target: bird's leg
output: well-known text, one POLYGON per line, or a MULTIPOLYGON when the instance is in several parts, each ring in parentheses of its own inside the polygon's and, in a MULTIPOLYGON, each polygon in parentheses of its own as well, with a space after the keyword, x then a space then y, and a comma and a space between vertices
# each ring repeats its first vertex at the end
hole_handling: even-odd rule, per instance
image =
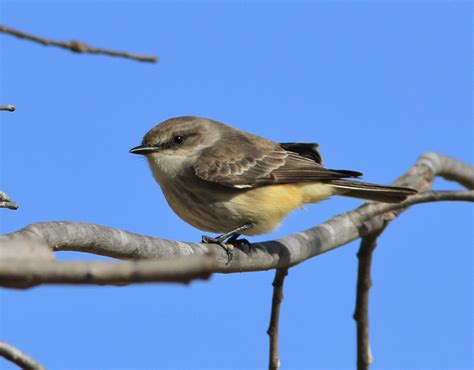
POLYGON ((240 236, 243 231, 253 228, 256 225, 253 223, 246 223, 244 225, 219 236, 218 239, 225 240, 228 242, 234 241, 240 236))
MULTIPOLYGON (((221 235, 216 237, 202 236, 202 243, 212 243, 220 245, 226 252, 228 257, 228 261, 227 264, 229 264, 233 257, 233 253, 234 245, 239 237, 241 232, 250 229, 256 225, 253 223, 247 223, 242 226, 221 235)), ((245 242, 250 245, 247 240, 243 239, 238 242, 245 242)))

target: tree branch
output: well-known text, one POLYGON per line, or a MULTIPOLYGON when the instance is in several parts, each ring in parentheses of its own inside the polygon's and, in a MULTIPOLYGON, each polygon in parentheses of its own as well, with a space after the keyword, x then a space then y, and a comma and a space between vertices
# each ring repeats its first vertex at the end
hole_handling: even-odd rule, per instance
POLYGON ((16 210, 19 207, 17 203, 11 200, 11 198, 5 193, 1 191, 0 192, 0 208, 7 208, 12 210, 16 210))
MULTIPOLYGON (((316 227, 277 240, 253 244, 250 253, 235 248, 233 261, 227 265, 227 256, 224 250, 219 246, 211 244, 189 243, 155 238, 92 224, 71 222, 58 222, 36 223, 16 232, 0 236, 0 241, 5 245, 19 238, 28 238, 33 242, 44 243, 56 251, 80 251, 124 259, 168 258, 186 255, 199 255, 210 253, 215 254, 217 262, 215 272, 226 273, 267 270, 292 266, 312 257, 329 251, 378 230, 386 221, 392 219, 408 206, 420 202, 442 200, 473 200, 472 190, 459 193, 451 192, 414 195, 401 205, 397 205, 374 202, 369 202, 354 210, 335 217, 316 227)), ((470 188, 474 188, 474 167, 468 165, 451 158, 434 153, 429 153, 422 156, 410 170, 396 181, 395 185, 413 187, 423 193, 431 188, 435 176, 439 175, 450 180, 456 181, 470 188)))
POLYGON ((283 287, 285 278, 288 273, 288 268, 282 268, 276 270, 275 277, 273 283, 273 293, 270 324, 267 333, 269 336, 270 343, 269 360, 269 370, 278 370, 280 367, 280 362, 278 350, 278 343, 279 323, 280 311, 281 303, 283 299, 283 287))
MULTIPOLYGON (((359 261, 358 268, 356 300, 356 307, 353 317, 356 322, 357 336, 357 370, 368 370, 373 359, 370 347, 369 334, 369 291, 372 285, 371 273, 372 255, 376 247, 376 242, 378 237, 384 230, 389 220, 394 218, 403 210, 412 205, 430 202, 443 201, 474 201, 474 191, 426 191, 412 196, 402 203, 388 205, 382 209, 373 209, 366 212, 363 219, 368 220, 384 213, 387 221, 376 230, 362 238, 358 254, 357 255, 359 261)), ((469 186, 473 186, 469 178, 462 177, 464 183, 469 186)))
POLYGON ((0 341, 0 355, 21 368, 27 370, 46 370, 43 366, 29 356, 18 349, 7 343, 1 340, 0 341))
POLYGON ((0 111, 7 111, 12 112, 16 110, 16 107, 14 105, 10 104, 6 105, 0 105, 0 111))
POLYGON ((79 41, 74 40, 63 42, 36 36, 1 25, 0 26, 0 32, 14 36, 18 38, 24 39, 38 43, 39 43, 45 46, 54 46, 72 51, 78 53, 101 54, 105 55, 125 58, 143 62, 157 63, 158 58, 154 56, 147 56, 125 52, 93 47, 79 41))
POLYGON ((372 361, 372 356, 370 348, 369 333, 369 317, 368 313, 369 297, 369 290, 372 286, 371 273, 372 254, 376 247, 376 241, 378 237, 384 229, 384 227, 362 238, 358 254, 357 254, 359 261, 357 283, 356 306, 353 317, 356 322, 357 332, 357 370, 368 370, 369 366, 372 361))
POLYGON ((162 282, 188 283, 195 279, 208 279, 215 266, 215 259, 207 254, 202 256, 195 256, 181 257, 170 260, 146 260, 115 263, 111 262, 85 261, 69 261, 65 262, 32 260, 12 259, 0 260, 0 286, 14 288, 28 288, 42 284, 86 284, 109 285, 126 285, 131 283, 162 282))
POLYGON ((442 201, 453 201, 474 202, 474 193, 473 189, 468 191, 427 191, 423 193, 419 193, 411 196, 403 202, 395 204, 387 204, 383 207, 370 209, 366 211, 363 217, 363 221, 367 221, 379 215, 386 214, 386 218, 393 218, 408 207, 413 205, 427 203, 442 201))
POLYGON ((359 254, 359 276, 355 318, 357 322, 358 340, 358 369, 367 369, 371 359, 368 336, 368 294, 370 286, 370 272, 371 258, 377 237, 388 223, 411 205, 437 201, 474 201, 474 191, 429 191, 437 175, 474 190, 474 167, 435 153, 427 153, 419 158, 415 165, 396 181, 394 185, 416 188, 420 193, 410 197, 401 204, 389 204, 369 202, 354 210, 335 217, 317 227, 276 240, 253 244, 250 253, 236 248, 232 263, 227 263, 227 255, 220 246, 211 244, 189 243, 160 239, 92 224, 69 222, 52 222, 32 224, 16 232, 0 236, 0 285, 18 288, 23 288, 45 283, 100 284, 121 284, 150 281, 186 281, 198 277, 207 277, 211 271, 225 273, 276 269, 270 326, 268 332, 270 339, 270 369, 279 369, 278 347, 278 321, 284 281, 288 268, 305 260, 343 245, 358 238, 363 238, 359 254), (67 251, 87 252, 127 260, 156 259, 152 261, 129 261, 125 263, 82 262, 55 262, 51 251, 67 251))

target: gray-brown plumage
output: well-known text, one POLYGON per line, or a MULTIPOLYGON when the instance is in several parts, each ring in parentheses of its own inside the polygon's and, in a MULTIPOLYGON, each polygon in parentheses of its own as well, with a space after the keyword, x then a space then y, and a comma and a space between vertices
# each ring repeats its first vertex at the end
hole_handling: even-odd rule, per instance
POLYGON ((270 231, 292 210, 308 203, 314 203, 333 195, 340 195, 385 202, 399 202, 417 191, 410 189, 371 184, 344 178, 356 178, 363 175, 359 172, 324 168, 317 143, 277 143, 209 119, 194 117, 178 117, 166 121, 156 126, 145 135, 141 146, 134 148, 131 153, 146 154, 155 178, 160 185, 169 204, 178 215, 192 225, 203 230, 223 233, 249 223, 256 225, 245 233, 251 235, 270 231))

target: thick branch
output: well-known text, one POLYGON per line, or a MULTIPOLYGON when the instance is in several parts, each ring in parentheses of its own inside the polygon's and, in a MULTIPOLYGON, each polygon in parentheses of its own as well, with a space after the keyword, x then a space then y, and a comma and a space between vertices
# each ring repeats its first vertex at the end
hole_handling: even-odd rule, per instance
POLYGON ((18 366, 23 369, 30 370, 44 370, 45 368, 40 364, 29 356, 18 349, 10 345, 5 342, 0 340, 0 355, 18 366))
POLYGON ((189 256, 166 260, 146 260, 115 263, 111 262, 73 261, 64 262, 28 260, 0 260, 0 286, 19 288, 28 288, 41 284, 86 284, 109 285, 124 285, 132 283, 159 282, 166 282, 187 283, 195 279, 208 279, 215 266, 215 259, 210 256, 189 256))
POLYGON ((269 336, 270 343, 269 360, 269 370, 278 370, 280 367, 280 362, 278 350, 279 319, 280 315, 280 311, 281 303, 283 299, 283 287, 285 278, 288 273, 288 268, 282 268, 276 270, 275 277, 273 283, 273 293, 270 324, 267 333, 269 336))
MULTIPOLYGON (((225 273, 265 270, 292 266, 305 260, 343 245, 378 230, 387 220, 397 216, 402 209, 418 202, 449 199, 473 200, 473 191, 457 193, 453 192, 421 194, 412 197, 401 205, 396 205, 372 202, 367 203, 353 211, 338 216, 314 228, 272 241, 253 244, 250 254, 236 248, 231 264, 227 264, 227 255, 220 246, 209 244, 190 243, 167 240, 140 235, 92 224, 67 222, 36 223, 14 233, 0 236, 0 241, 5 245, 18 238, 29 238, 33 241, 42 242, 57 251, 69 250, 93 253, 123 259, 167 258, 185 255, 200 255, 208 253, 215 254, 217 261, 215 271, 225 273)), ((422 156, 410 170, 396 181, 394 185, 414 187, 423 193, 431 188, 435 176, 440 175, 450 180, 457 181, 470 188, 474 188, 474 167, 435 153, 429 153, 422 156)))
POLYGON ((4 26, 0 24, 0 32, 1 32, 23 39, 39 43, 45 46, 54 46, 69 50, 78 53, 100 54, 118 57, 121 57, 138 61, 156 63, 158 58, 154 56, 147 56, 100 48, 93 47, 79 41, 73 40, 64 42, 62 41, 57 41, 33 35, 4 26))
POLYGON ((14 105, 10 104, 6 105, 0 105, 0 111, 7 111, 11 112, 15 111, 16 107, 14 105))
POLYGON ((12 210, 16 210, 19 207, 17 203, 11 200, 11 198, 5 193, 0 191, 0 208, 7 208, 12 210))

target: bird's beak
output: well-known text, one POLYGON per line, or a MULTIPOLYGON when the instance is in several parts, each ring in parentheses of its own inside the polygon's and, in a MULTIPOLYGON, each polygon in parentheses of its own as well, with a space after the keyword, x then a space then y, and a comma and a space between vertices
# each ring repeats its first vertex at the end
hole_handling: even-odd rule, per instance
POLYGON ((133 154, 145 155, 159 151, 159 148, 157 147, 150 147, 141 145, 130 149, 130 151, 129 152, 133 154))

